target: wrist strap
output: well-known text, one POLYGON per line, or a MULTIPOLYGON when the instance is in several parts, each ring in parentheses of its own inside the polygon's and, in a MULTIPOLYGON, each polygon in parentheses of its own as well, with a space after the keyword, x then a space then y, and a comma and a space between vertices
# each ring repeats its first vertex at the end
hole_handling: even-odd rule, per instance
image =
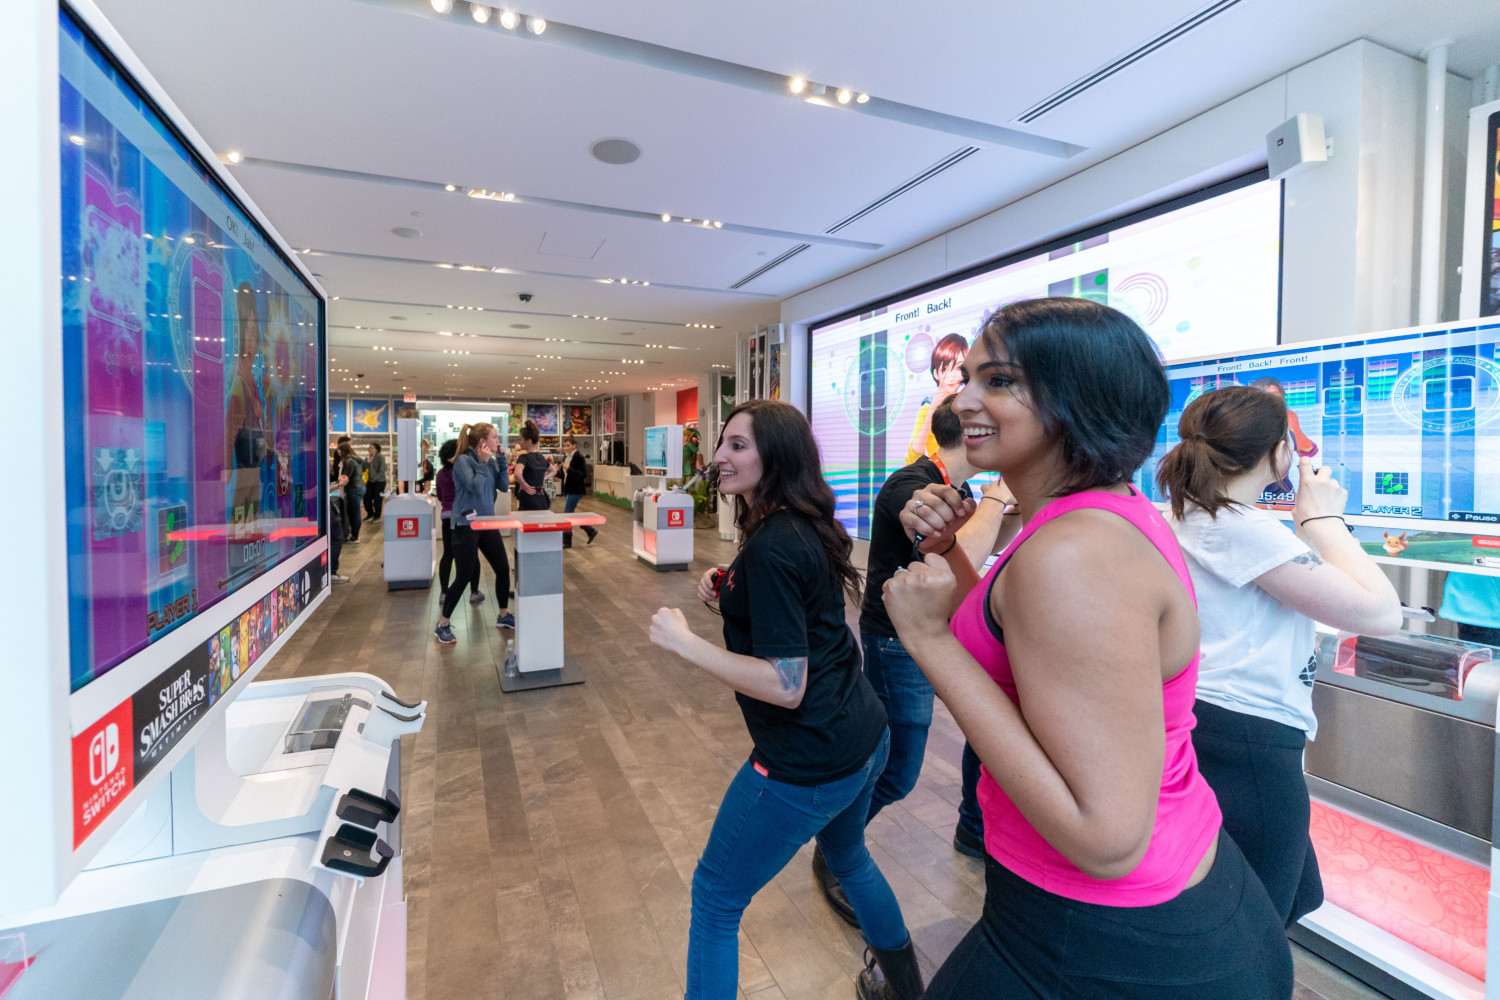
POLYGON ((981 496, 981 500, 991 500, 995 502, 999 502, 1005 505, 1005 501, 1004 501, 999 498, 985 494, 981 496))
POLYGON ((1299 523, 1299 528, 1312 521, 1327 519, 1338 519, 1347 525, 1347 523, 1341 515, 1322 515, 1305 519, 1299 523))
POLYGON ((957 540, 955 536, 947 549, 938 554, 944 556, 948 555, 954 548, 957 544, 957 540))

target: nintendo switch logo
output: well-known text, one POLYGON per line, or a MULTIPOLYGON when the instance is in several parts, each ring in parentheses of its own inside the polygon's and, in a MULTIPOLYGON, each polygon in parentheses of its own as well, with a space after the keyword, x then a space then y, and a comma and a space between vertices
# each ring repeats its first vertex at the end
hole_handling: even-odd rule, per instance
POLYGON ((89 777, 92 785, 99 786, 109 774, 115 770, 119 761, 119 727, 111 722, 102 730, 94 734, 89 747, 89 777))
POLYGON ((397 518, 397 539, 418 538, 418 519, 414 517, 410 518, 397 518))
POLYGON ((667 527, 683 527, 685 523, 684 517, 685 513, 683 509, 670 509, 667 513, 667 527))

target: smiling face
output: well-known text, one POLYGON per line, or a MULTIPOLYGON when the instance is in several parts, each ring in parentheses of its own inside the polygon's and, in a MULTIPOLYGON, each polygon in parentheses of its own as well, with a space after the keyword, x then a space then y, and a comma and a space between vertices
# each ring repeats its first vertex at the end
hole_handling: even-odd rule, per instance
POLYGON ((952 362, 934 371, 938 394, 943 395, 948 395, 958 392, 963 386, 963 370, 960 362, 952 362))
POLYGON ((1001 348, 992 351, 988 337, 981 337, 972 347, 965 361, 966 382, 954 398, 953 409, 962 422, 967 461, 976 468, 1001 472, 1007 479, 1033 468, 1052 469, 1059 461, 1059 446, 1046 433, 1018 368, 1012 364, 1001 348))
POLYGON ((754 437, 751 415, 747 413, 739 413, 732 417, 724 428, 720 444, 714 455, 714 461, 719 471, 719 491, 726 495, 751 495, 759 484, 762 476, 762 462, 754 437))

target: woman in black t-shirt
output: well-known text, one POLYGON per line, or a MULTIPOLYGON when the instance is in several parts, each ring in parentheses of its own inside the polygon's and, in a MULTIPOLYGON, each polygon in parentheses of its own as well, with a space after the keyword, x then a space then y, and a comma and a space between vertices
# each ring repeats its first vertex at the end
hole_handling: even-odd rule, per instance
POLYGON ((687 977, 687 1000, 727 1000, 737 994, 739 918, 755 894, 815 835, 829 868, 844 886, 874 958, 858 979, 858 997, 914 1000, 923 992, 915 956, 896 898, 865 847, 863 830, 871 796, 889 752, 885 710, 861 671, 859 648, 845 621, 844 594, 859 599, 859 577, 848 559, 853 544, 834 514, 834 495, 821 474, 818 450, 805 417, 789 404, 758 399, 737 407, 726 421, 715 455, 721 493, 736 497, 736 524, 745 538, 735 562, 706 573, 698 588, 702 599, 720 601, 725 649, 694 635, 680 609, 661 608, 651 620, 650 639, 733 688, 754 743, 754 751, 730 784, 693 878, 687 977))
POLYGON ((512 470, 512 476, 518 487, 518 508, 525 511, 550 510, 550 503, 544 488, 545 480, 554 470, 545 456, 539 454, 539 431, 534 422, 527 420, 520 432, 521 452, 512 470))

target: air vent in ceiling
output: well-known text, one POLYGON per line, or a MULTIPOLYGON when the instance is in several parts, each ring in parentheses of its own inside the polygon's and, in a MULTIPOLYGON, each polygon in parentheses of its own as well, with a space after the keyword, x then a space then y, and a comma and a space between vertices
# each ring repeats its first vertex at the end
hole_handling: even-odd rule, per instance
POLYGON ((730 289, 738 289, 756 279, 795 256, 809 249, 812 245, 803 243, 793 247, 777 257, 743 277, 731 285, 730 289))
POLYGON ((979 147, 969 146, 955 151, 917 175, 836 223, 824 232, 828 235, 834 234, 955 165, 979 151, 979 147))
POLYGON ((1199 27, 1238 4, 1242 0, 1218 0, 1174 24, 1138 47, 1072 83, 1030 108, 1013 120, 1022 123, 1031 123, 1091 88, 1199 27))

